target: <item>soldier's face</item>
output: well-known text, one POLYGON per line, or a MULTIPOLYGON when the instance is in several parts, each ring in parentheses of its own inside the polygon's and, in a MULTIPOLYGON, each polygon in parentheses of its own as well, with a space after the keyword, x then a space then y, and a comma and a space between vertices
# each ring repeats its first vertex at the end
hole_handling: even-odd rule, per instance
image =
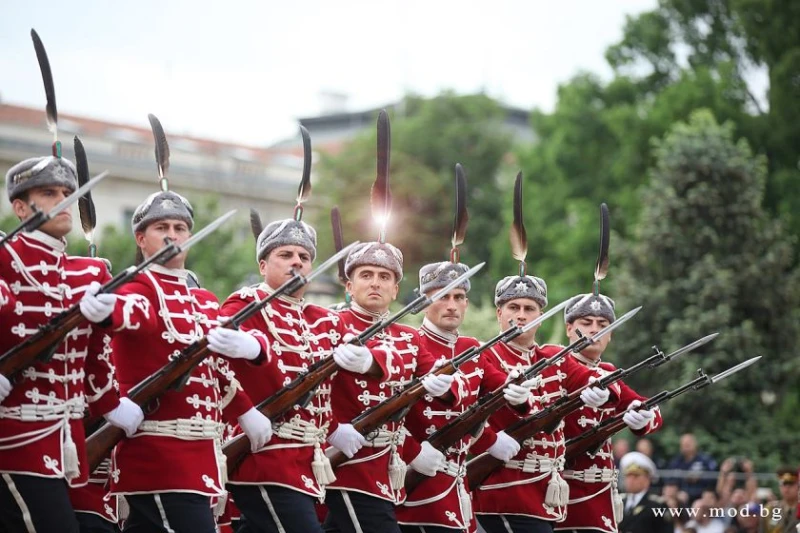
MULTIPOLYGON (((501 306, 497 308, 497 318, 501 331, 508 329, 512 325, 516 325, 523 326, 541 316, 541 306, 535 301, 528 298, 518 298, 507 302, 501 306)), ((514 339, 514 342, 522 346, 529 347, 534 344, 536 332, 539 326, 536 326, 514 339)))
MULTIPOLYGON (((301 246, 292 245, 278 246, 270 252, 265 259, 259 260, 259 266, 260 272, 266 282, 271 288, 276 289, 294 276, 293 271, 302 275, 306 275, 311 271, 312 265, 310 252, 301 246)), ((299 290, 291 295, 294 297, 301 298, 305 291, 306 285, 299 290)))
POLYGON ((625 489, 627 493, 632 494, 641 492, 649 488, 649 477, 645 474, 634 470, 633 472, 625 473, 624 477, 625 489))
MULTIPOLYGON (((439 328, 449 332, 455 333, 463 322, 468 304, 468 300, 466 292, 463 288, 458 288, 451 291, 443 297, 430 305, 425 311, 426 318, 439 328)), ((438 291, 432 290, 425 294, 430 297, 438 291)))
MULTIPOLYGON (((171 219, 158 220, 150 224, 141 232, 136 232, 135 235, 137 246, 142 249, 143 256, 146 259, 159 251, 165 244, 165 238, 168 238, 175 243, 180 245, 187 241, 192 235, 187 223, 181 220, 171 219)), ((164 266, 168 268, 177 269, 184 268, 186 256, 186 252, 182 252, 169 260, 164 266)))
MULTIPOLYGON (((11 203, 15 213, 20 220, 24 220, 34 213, 29 204, 34 203, 38 209, 46 213, 71 194, 72 190, 61 186, 49 186, 45 187, 38 187, 28 190, 27 201, 17 198, 11 203)), ((55 217, 39 227, 39 230, 57 239, 66 236, 72 229, 72 216, 71 209, 65 209, 55 217)))
POLYGON ((399 288, 394 272, 382 267, 367 265, 355 268, 346 285, 347 291, 351 294, 352 298, 358 305, 371 312, 382 313, 387 312, 391 303, 396 299, 399 288))
MULTIPOLYGON (((578 340, 578 330, 585 336, 590 337, 609 325, 609 321, 605 318, 594 316, 585 316, 577 319, 571 323, 566 323, 566 328, 567 336, 570 342, 578 340)), ((607 333, 603 337, 581 351, 582 355, 592 360, 598 360, 604 352, 608 345, 611 339, 612 333, 607 333)))

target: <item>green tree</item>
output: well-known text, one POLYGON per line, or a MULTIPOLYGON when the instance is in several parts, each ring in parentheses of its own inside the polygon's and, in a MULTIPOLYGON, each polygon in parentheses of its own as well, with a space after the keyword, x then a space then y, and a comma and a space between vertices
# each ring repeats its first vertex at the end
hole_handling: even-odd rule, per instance
MULTIPOLYGON (((489 260, 490 243, 502 228, 502 220, 497 214, 502 204, 498 176, 504 157, 510 152, 512 140, 503 128, 504 110, 486 95, 457 96, 449 91, 431 99, 408 95, 392 115, 391 187, 393 196, 393 210, 388 229, 388 239, 404 252, 406 277, 411 281, 404 284, 406 293, 415 284, 418 267, 424 263, 448 258, 449 239, 454 211, 454 165, 459 161, 467 172, 470 218, 466 242, 462 249, 462 260, 469 263, 489 260)), ((345 240, 375 240, 378 232, 370 216, 369 191, 375 177, 376 155, 376 133, 373 127, 370 132, 352 141, 338 155, 322 156, 319 174, 319 197, 326 198, 316 222, 321 234, 329 227, 329 210, 337 204, 342 212, 345 240)), ((485 271, 473 283, 476 302, 489 292, 490 281, 485 271)), ((322 256, 332 251, 332 240, 320 238, 322 256)))
POLYGON ((793 239, 787 237, 780 224, 770 219, 762 207, 766 170, 764 158, 754 156, 746 140, 735 141, 733 124, 719 125, 709 111, 697 111, 688 122, 675 125, 662 140, 654 144, 656 164, 641 199, 643 209, 632 242, 624 248, 614 293, 622 308, 644 305, 634 324, 613 340, 619 364, 630 365, 643 357, 653 342, 669 351, 716 330, 721 335, 707 348, 651 373, 638 374, 632 384, 651 394, 690 380, 699 366, 712 375, 756 355, 764 356, 760 363, 721 383, 675 400, 663 408, 669 421, 661 439, 673 439, 682 431, 692 431, 708 439, 709 449, 721 457, 737 451, 771 463, 788 459, 800 425, 793 414, 788 415, 785 406, 798 404, 795 388, 799 373, 793 355, 799 340, 800 274, 794 265, 793 239))

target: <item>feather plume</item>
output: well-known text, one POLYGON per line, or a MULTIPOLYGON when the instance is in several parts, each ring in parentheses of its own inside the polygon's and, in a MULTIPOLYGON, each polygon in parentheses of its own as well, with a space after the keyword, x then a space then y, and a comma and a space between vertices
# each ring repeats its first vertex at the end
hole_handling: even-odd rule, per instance
MULTIPOLYGON (((91 196, 91 192, 88 192, 78 200, 78 206, 81 222, 82 229, 87 240, 91 243, 93 240, 93 233, 96 226, 96 212, 91 196)), ((75 161, 77 172, 79 186, 82 186, 90 180, 87 156, 83 145, 79 138, 75 135, 74 140, 75 161)))
POLYGON ((451 239, 451 243, 454 253, 459 245, 464 243, 469 216, 467 208, 467 185, 465 173, 461 164, 456 164, 455 170, 456 174, 455 214, 453 228, 453 234, 451 239))
POLYGON ((600 207, 601 213, 600 247, 594 277, 596 283, 604 279, 608 273, 609 263, 610 224, 608 206, 603 202, 600 207))
POLYGON ((152 114, 148 114, 148 117, 154 137, 155 143, 155 156, 158 168, 159 177, 162 181, 162 190, 166 191, 166 177, 169 167, 170 152, 165 133, 161 124, 157 117, 152 114))
POLYGON ((259 214, 256 210, 251 208, 250 211, 250 225, 254 236, 257 241, 259 236, 263 230, 263 225, 259 214))
POLYGON ((304 155, 303 170, 301 182, 298 189, 297 204, 299 205, 308 199, 312 189, 311 182, 311 174, 312 154, 310 137, 306 128, 301 125, 300 128, 302 138, 304 155))
POLYGON ((31 28, 31 35, 42 76, 46 97, 46 111, 48 128, 54 135, 54 141, 57 141, 57 109, 54 85, 52 73, 48 58, 43 44, 39 36, 35 30, 31 28))
MULTIPOLYGON (((337 205, 331 209, 331 222, 335 251, 338 252, 343 249, 344 245, 343 231, 340 212, 337 205)), ((345 284, 347 280, 345 273, 345 259, 343 258, 338 261, 338 275, 339 281, 343 284, 345 284)))
MULTIPOLYGON (((392 200, 389 181, 389 175, 391 140, 389 119, 385 110, 381 110, 378 117, 377 126, 377 172, 376 179, 372 187, 370 201, 373 220, 380 221, 384 226, 390 213, 392 200)), ((383 233, 383 227, 380 232, 383 233)))
POLYGON ((510 236, 512 255, 515 259, 521 262, 525 261, 527 253, 527 237, 524 225, 522 189, 522 174, 520 171, 516 178, 514 188, 513 211, 513 222, 511 227, 510 236))

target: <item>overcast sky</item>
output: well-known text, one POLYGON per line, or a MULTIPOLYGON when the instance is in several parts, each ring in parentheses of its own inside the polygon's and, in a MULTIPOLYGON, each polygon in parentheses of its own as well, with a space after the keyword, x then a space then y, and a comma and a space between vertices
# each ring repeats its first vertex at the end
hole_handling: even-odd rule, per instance
POLYGON ((190 1, 138 0, 134 2, 49 1, 5 2, 0 19, 0 96, 3 102, 44 108, 44 91, 28 30, 35 28, 45 44, 51 62, 60 112, 148 127, 146 113, 154 112, 169 131, 262 147, 296 133, 296 118, 319 114, 322 91, 348 94, 347 110, 357 110, 390 103, 409 90, 429 96, 449 88, 463 94, 483 90, 513 107, 553 109, 558 85, 584 69, 608 78, 611 73, 603 58, 606 47, 620 39, 625 16, 654 8, 657 0, 534 0, 474 2, 429 0, 377 1, 190 1))

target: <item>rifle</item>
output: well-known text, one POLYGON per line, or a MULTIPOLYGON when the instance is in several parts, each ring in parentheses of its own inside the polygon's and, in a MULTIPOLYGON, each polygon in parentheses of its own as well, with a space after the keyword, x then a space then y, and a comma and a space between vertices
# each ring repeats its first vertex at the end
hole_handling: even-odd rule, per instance
MULTIPOLYGON (((331 355, 312 364, 306 372, 298 375, 295 379, 271 396, 259 403, 256 408, 273 421, 283 415, 296 404, 304 405, 310 400, 312 391, 339 369, 331 355)), ((480 263, 454 280, 431 297, 421 294, 397 313, 383 320, 374 323, 350 342, 363 346, 365 342, 379 332, 394 324, 409 314, 417 314, 471 277, 486 264, 480 263)), ((223 446, 223 453, 226 455, 229 475, 233 472, 250 451, 250 443, 245 434, 239 434, 223 446)))
MULTIPOLYGON (((468 408, 459 416, 434 432, 427 440, 432 446, 443 453, 469 433, 476 436, 488 418, 506 404, 503 392, 508 385, 507 383, 479 398, 477 402, 468 408)), ((580 352, 633 317, 642 307, 636 307, 591 337, 586 337, 579 333, 579 337, 567 346, 549 358, 541 359, 530 366, 520 376, 509 382, 519 384, 539 374, 547 368, 555 364, 571 352, 580 352)), ((410 494, 427 476, 409 468, 406 475, 405 482, 406 491, 410 494)))
MULTIPOLYGON (((21 371, 38 361, 45 362, 49 361, 65 336, 72 330, 85 322, 86 318, 80 313, 80 307, 78 303, 57 315, 48 323, 40 328, 37 333, 0 356, 0 374, 13 381, 21 371)), ((100 288, 99 293, 112 293, 153 264, 164 264, 175 256, 187 250, 217 228, 234 214, 235 210, 224 214, 184 243, 179 245, 165 238, 165 246, 152 256, 138 265, 129 267, 117 275, 100 288)), ((97 181, 96 177, 86 185, 97 181)))
POLYGON ((37 229, 76 202, 85 194, 92 190, 97 184, 109 176, 109 172, 105 171, 81 186, 74 192, 46 213, 38 209, 35 204, 31 203, 30 207, 34 211, 32 215, 20 222, 20 224, 8 233, 0 238, 0 246, 4 245, 8 241, 18 234, 23 231, 31 232, 37 229))
MULTIPOLYGON (((566 442, 565 461, 567 465, 586 453, 595 454, 599 451, 607 440, 623 429, 626 425, 623 419, 625 413, 619 413, 580 435, 571 439, 566 442)), ((712 377, 707 376, 702 369, 698 369, 699 377, 671 391, 663 391, 645 401, 638 409, 651 409, 691 390, 699 390, 722 380, 757 362, 762 356, 756 356, 712 377)))
MULTIPOLYGON (((542 431, 552 433, 566 416, 583 406, 580 395, 585 386, 566 396, 560 398, 541 411, 517 421, 503 431, 520 443, 542 431)), ((715 333, 702 338, 667 355, 654 346, 655 353, 633 366, 626 369, 617 368, 593 384, 604 389, 616 382, 625 379, 646 368, 654 369, 674 359, 707 343, 719 334, 715 333)), ((473 490, 482 484, 489 475, 502 466, 504 462, 488 454, 484 453, 469 462, 467 476, 470 489, 473 490)))
MULTIPOLYGON (((128 398, 143 408, 171 388, 180 389, 185 384, 194 368, 210 354, 207 337, 204 336, 187 347, 176 357, 155 373, 133 387, 128 392, 128 398)), ((340 255, 344 256, 359 242, 355 242, 330 258, 307 276, 296 273, 271 294, 262 300, 254 300, 240 310, 221 326, 230 329, 238 329, 244 322, 257 313, 275 299, 284 294, 293 294, 331 266, 336 263, 340 255)), ((87 454, 91 472, 109 454, 111 450, 125 435, 124 430, 106 423, 86 440, 87 454)))
MULTIPOLYGON (((375 431, 388 421, 398 421, 405 417, 412 405, 426 394, 420 378, 414 378, 404 389, 391 397, 363 412, 351 422, 355 429, 363 435, 367 435, 375 431)), ((503 331, 485 343, 468 349, 456 356, 449 362, 431 373, 436 375, 453 374, 465 363, 473 359, 486 350, 500 342, 508 342, 520 335, 542 323, 559 312, 567 305, 568 301, 564 301, 536 319, 523 327, 513 326, 503 331)), ((337 451, 330 459, 333 469, 347 460, 346 456, 342 453, 337 451)))

